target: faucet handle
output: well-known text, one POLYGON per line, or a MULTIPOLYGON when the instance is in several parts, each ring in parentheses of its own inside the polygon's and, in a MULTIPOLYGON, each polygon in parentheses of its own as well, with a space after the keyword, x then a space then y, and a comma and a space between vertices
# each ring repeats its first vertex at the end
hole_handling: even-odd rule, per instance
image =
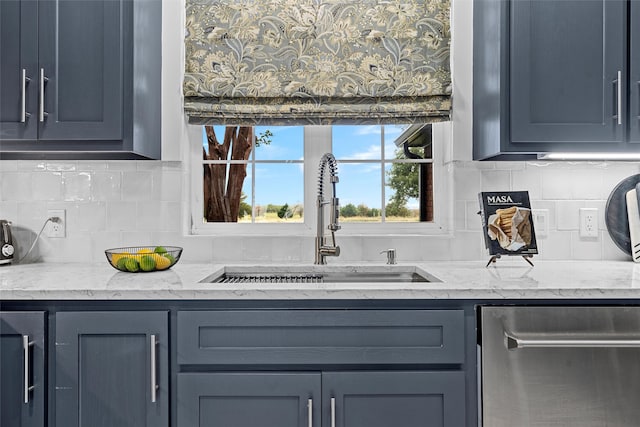
POLYGON ((380 252, 380 254, 385 253, 387 254, 387 264, 393 265, 397 264, 396 259, 396 249, 392 248, 390 249, 384 250, 380 252))

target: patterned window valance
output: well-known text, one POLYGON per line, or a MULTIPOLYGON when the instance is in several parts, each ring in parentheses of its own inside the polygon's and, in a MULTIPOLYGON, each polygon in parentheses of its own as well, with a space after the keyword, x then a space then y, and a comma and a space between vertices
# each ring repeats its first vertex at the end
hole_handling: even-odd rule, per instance
POLYGON ((410 123, 448 120, 451 106, 450 43, 450 0, 186 0, 186 69, 184 81, 185 111, 193 124, 305 124, 410 123))

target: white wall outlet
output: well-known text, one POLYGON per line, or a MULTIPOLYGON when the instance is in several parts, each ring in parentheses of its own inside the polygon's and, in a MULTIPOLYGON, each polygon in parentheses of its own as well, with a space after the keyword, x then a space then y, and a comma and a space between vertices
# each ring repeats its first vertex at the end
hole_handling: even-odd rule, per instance
POLYGON ((580 224, 579 231, 580 237, 598 237, 598 208, 579 208, 579 216, 580 224))
POLYGON ((47 234, 48 238, 64 238, 66 235, 66 210, 62 209, 51 209, 47 211, 48 218, 56 218, 55 220, 51 220, 48 225, 47 234))
POLYGON ((549 232, 549 209, 532 209, 532 216, 536 237, 544 237, 548 236, 549 232))

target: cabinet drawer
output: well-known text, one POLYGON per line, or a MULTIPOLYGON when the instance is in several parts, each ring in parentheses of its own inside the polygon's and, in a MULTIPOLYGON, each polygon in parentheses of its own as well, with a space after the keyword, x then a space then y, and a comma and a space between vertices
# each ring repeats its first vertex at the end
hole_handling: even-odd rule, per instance
POLYGON ((178 364, 278 365, 311 364, 462 364, 464 359, 464 314, 462 310, 280 310, 269 311, 254 310, 250 311, 178 311, 178 364))

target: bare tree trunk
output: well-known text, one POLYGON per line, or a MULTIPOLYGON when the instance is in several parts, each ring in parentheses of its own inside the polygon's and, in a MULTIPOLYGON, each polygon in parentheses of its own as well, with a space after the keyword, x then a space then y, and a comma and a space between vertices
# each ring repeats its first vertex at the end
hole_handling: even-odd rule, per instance
MULTIPOLYGON (((204 215, 207 222, 237 222, 241 199, 243 182, 246 176, 246 164, 207 164, 204 169, 203 179, 204 199, 204 215), (227 178, 227 166, 229 166, 229 173, 227 178)), ((253 133, 253 127, 226 126, 223 144, 219 143, 212 126, 205 126, 208 144, 208 154, 203 150, 203 159, 208 160, 229 160, 228 156, 231 148, 231 160, 247 160, 252 149, 253 133)))

